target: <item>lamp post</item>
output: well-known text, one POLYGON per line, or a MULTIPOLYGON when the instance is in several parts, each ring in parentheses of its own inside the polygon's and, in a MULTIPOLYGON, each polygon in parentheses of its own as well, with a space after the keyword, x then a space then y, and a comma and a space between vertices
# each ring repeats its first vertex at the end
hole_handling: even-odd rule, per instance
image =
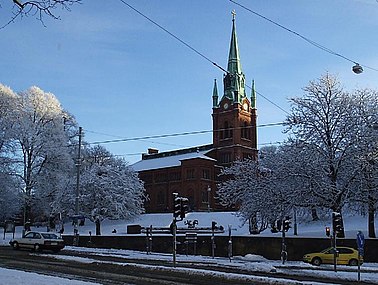
POLYGON ((359 74, 363 72, 363 70, 362 65, 361 67, 358 63, 354 63, 356 64, 352 67, 352 71, 357 74, 359 74))
POLYGON ((77 165, 76 163, 77 168, 76 183, 75 204, 75 212, 74 227, 75 243, 78 243, 77 234, 78 236, 78 226, 79 206, 79 201, 80 189, 79 185, 80 181, 80 176, 81 156, 81 149, 82 131, 82 127, 79 127, 79 135, 78 150, 77 165))
POLYGON ((207 192, 207 203, 208 209, 207 209, 209 213, 210 211, 210 199, 211 189, 210 185, 208 185, 207 192))

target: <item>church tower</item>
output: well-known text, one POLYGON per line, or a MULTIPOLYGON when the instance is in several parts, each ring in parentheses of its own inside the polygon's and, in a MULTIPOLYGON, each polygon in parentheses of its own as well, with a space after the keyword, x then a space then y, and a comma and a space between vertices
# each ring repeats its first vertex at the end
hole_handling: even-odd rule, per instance
POLYGON ((256 100, 256 95, 253 81, 252 83, 251 97, 249 101, 245 88, 245 76, 242 70, 235 24, 235 12, 233 12, 231 39, 229 53, 227 71, 223 78, 223 97, 218 102, 218 89, 216 80, 214 84, 212 100, 213 98, 213 144, 217 160, 220 165, 227 166, 233 161, 240 159, 250 158, 255 159, 257 156, 257 132, 256 123, 257 119, 256 100))

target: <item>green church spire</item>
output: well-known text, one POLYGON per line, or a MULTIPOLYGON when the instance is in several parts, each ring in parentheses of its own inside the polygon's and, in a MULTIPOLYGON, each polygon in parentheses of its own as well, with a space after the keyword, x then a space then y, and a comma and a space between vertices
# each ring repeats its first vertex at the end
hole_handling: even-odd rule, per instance
POLYGON ((251 108, 255 109, 256 107, 256 98, 255 83, 253 79, 252 81, 251 97, 251 108))
POLYGON ((217 107, 218 105, 218 93, 216 79, 214 79, 213 95, 212 97, 213 99, 213 108, 217 107))
POLYGON ((224 97, 227 97, 235 103, 241 103, 244 98, 246 98, 245 87, 245 75, 243 74, 240 59, 238 43, 236 31, 235 16, 235 11, 232 12, 233 17, 232 22, 233 22, 232 26, 232 30, 230 46, 228 62, 227 73, 224 77, 223 82, 224 80, 224 97))
POLYGON ((232 28, 232 32, 230 46, 228 62, 228 66, 227 71, 232 74, 241 74, 242 70, 240 60, 240 59, 237 36, 236 32, 235 17, 236 14, 235 11, 232 11, 233 18, 232 21, 233 23, 232 28))

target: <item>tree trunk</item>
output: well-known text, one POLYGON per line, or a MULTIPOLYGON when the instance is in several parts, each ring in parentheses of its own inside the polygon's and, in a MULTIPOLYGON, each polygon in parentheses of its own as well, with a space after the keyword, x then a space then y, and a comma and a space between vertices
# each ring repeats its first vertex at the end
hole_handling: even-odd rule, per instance
POLYGON ((368 234, 369 238, 376 238, 375 229, 375 210, 374 206, 375 202, 374 198, 370 195, 368 197, 368 234))
POLYGON ((259 234, 257 223, 257 216, 258 215, 254 214, 250 217, 249 222, 249 230, 250 234, 259 234))
POLYGON ((312 208, 311 209, 312 221, 318 221, 319 219, 318 214, 317 216, 317 211, 315 207, 314 207, 312 208))
POLYGON ((96 236, 101 235, 101 224, 100 219, 96 219, 95 223, 96 227, 96 236))

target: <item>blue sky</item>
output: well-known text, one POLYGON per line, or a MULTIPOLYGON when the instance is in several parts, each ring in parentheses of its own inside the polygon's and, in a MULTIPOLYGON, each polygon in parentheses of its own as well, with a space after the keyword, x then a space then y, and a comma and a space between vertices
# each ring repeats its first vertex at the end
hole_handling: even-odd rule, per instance
MULTIPOLYGON (((73 6, 71 12, 57 10, 60 20, 45 18, 45 27, 32 16, 20 19, 0 30, 1 41, 0 58, 0 82, 18 92, 35 85, 46 91, 54 93, 65 109, 72 113, 84 130, 86 141, 91 143, 124 138, 130 138, 207 130, 212 130, 212 93, 214 78, 218 81, 218 91, 222 93, 222 72, 200 56, 177 41, 118 0, 83 0, 83 4, 73 6)), ((248 85, 254 78, 257 91, 265 97, 289 112, 288 98, 303 95, 302 88, 326 72, 336 75, 348 91, 357 88, 369 88, 378 89, 378 71, 365 68, 363 74, 357 75, 351 71, 352 63, 318 49, 296 36, 241 8, 228 0, 165 0, 124 0, 133 6, 219 65, 226 67, 232 23, 231 10, 236 9, 236 23, 242 66, 248 85)), ((378 69, 378 2, 374 0, 323 0, 311 1, 289 0, 238 0, 237 2, 354 61, 378 69)), ((212 143, 212 133, 104 144, 112 153, 123 156, 132 163, 140 159, 142 154, 151 146, 161 151, 212 143)), ((285 119, 286 113, 258 95, 257 101, 259 125, 281 122, 285 119)), ((284 141, 282 127, 258 127, 258 141, 260 145, 284 141)), ((2 0, 0 10, 0 27, 11 18, 11 0, 2 0)))

